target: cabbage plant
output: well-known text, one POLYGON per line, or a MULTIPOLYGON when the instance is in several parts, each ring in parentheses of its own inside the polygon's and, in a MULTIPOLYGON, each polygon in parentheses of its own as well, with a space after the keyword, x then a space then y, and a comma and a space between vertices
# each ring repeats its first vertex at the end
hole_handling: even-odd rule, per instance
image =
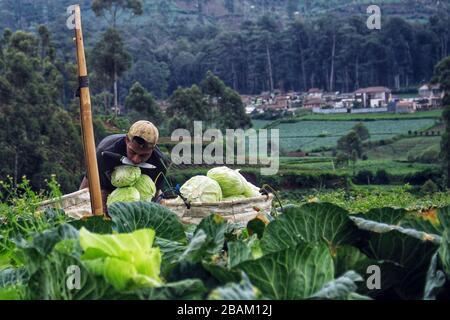
POLYGON ((153 242, 155 238, 155 231, 151 229, 143 229, 132 232, 134 233, 116 234, 105 234, 107 235, 93 233, 82 227, 79 233, 80 244, 85 253, 80 257, 89 271, 96 275, 101 276, 117 290, 129 290, 144 287, 156 287, 162 284, 160 277, 161 257, 161 253, 159 248, 152 248, 153 242))

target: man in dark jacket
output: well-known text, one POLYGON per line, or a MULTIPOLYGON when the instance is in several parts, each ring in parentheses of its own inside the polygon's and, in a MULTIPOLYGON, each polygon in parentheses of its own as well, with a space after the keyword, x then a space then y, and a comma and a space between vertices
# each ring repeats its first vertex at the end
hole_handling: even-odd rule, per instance
MULTIPOLYGON (((96 153, 102 194, 103 206, 106 213, 106 201, 108 196, 115 188, 111 183, 111 175, 115 167, 122 164, 115 159, 109 157, 101 153, 106 151, 118 154, 126 157, 135 164, 147 163, 153 165, 153 169, 146 169, 141 168, 142 173, 148 175, 156 183, 156 195, 158 195, 163 185, 163 176, 166 172, 164 161, 164 156, 157 146, 159 135, 158 130, 154 124, 148 121, 141 120, 132 125, 127 134, 119 134, 111 135, 103 139, 97 147, 96 153)), ((79 188, 82 189, 89 187, 88 181, 85 176, 79 188)))

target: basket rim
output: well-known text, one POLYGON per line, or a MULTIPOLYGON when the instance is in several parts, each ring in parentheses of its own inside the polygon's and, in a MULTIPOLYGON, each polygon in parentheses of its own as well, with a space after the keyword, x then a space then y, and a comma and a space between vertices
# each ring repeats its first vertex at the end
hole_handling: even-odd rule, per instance
POLYGON ((55 198, 51 199, 45 200, 39 203, 40 206, 44 206, 62 202, 65 200, 69 199, 76 198, 81 195, 89 194, 89 196, 90 196, 88 187, 83 189, 79 190, 69 194, 65 194, 60 197, 55 198))
MULTIPOLYGON (((215 202, 192 202, 190 207, 218 206, 229 205, 247 204, 251 203, 264 200, 265 201, 269 201, 273 199, 274 195, 271 193, 267 194, 269 195, 263 195, 255 197, 238 200, 234 200, 215 202)), ((165 206, 175 206, 173 207, 180 206, 185 206, 185 203, 175 202, 177 200, 166 200, 164 203, 165 206)))

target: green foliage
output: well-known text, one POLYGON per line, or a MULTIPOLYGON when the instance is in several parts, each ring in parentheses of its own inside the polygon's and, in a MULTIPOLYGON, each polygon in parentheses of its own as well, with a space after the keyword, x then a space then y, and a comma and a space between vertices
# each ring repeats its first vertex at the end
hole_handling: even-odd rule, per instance
POLYGON ((120 77, 123 73, 131 67, 131 56, 126 49, 122 38, 118 30, 110 28, 106 31, 100 41, 92 49, 94 54, 91 55, 91 60, 92 68, 104 83, 111 86, 116 77, 120 77))
POLYGON ((422 194, 423 193, 426 194, 430 194, 434 193, 438 191, 438 187, 434 181, 432 180, 427 180, 422 186, 420 190, 422 194))
POLYGON ((339 152, 336 156, 336 166, 339 167, 344 167, 348 165, 350 158, 349 160, 349 156, 342 152, 339 152))
POLYGON ((117 204, 112 207, 113 228, 121 233, 112 233, 111 226, 104 221, 96 219, 61 225, 34 233, 24 234, 15 241, 21 266, 8 266, 0 271, 0 297, 14 299, 222 299, 384 299, 388 298, 407 299, 439 299, 449 290, 440 268, 441 263, 446 271, 448 247, 446 229, 450 226, 447 208, 440 211, 438 224, 444 227, 443 237, 421 231, 425 225, 417 223, 414 230, 409 220, 418 218, 403 210, 380 208, 359 216, 351 216, 348 211, 333 205, 313 203, 288 209, 267 226, 261 241, 216 215, 204 218, 196 228, 184 228, 174 213, 155 204, 136 203, 132 204, 117 204), (382 269, 381 290, 368 290, 361 275, 366 275, 368 266, 378 265, 382 269), (65 286, 68 268, 74 265, 80 268, 80 290, 71 290, 65 286), (138 288, 156 283, 146 281, 160 272, 161 280, 157 287, 138 288), (149 258, 148 254, 161 251, 161 270, 153 262, 160 259, 149 258), (99 230, 102 235, 86 231, 85 226, 99 230), (155 228, 155 232, 148 232, 148 227, 155 228), (74 227, 81 228, 80 233, 74 227))
POLYGON ((372 172, 373 171, 366 170, 362 170, 358 172, 354 179, 355 183, 360 184, 365 184, 369 185, 374 182, 374 176, 372 172))
POLYGON ((437 295, 444 285, 446 281, 445 273, 438 269, 438 254, 436 253, 432 258, 429 269, 427 275, 426 283, 423 300, 436 300, 437 295))
POLYGON ((439 83, 440 87, 444 92, 443 102, 445 109, 442 115, 443 120, 445 125, 445 132, 442 136, 441 147, 441 156, 443 160, 443 171, 446 178, 446 183, 448 188, 450 188, 450 147, 449 149, 450 143, 450 97, 450 57, 446 57, 437 64, 434 71, 434 75, 433 82, 439 83))
POLYGON ((268 226, 261 240, 261 245, 263 252, 275 252, 285 248, 293 247, 302 242, 313 243, 324 241, 330 246, 330 250, 335 250, 335 247, 345 244, 352 244, 356 242, 359 235, 356 227, 352 221, 348 219, 348 214, 341 208, 331 204, 324 203, 322 204, 306 204, 300 207, 295 207, 286 209, 282 216, 268 226))
POLYGON ((369 139, 370 138, 370 134, 369 130, 365 127, 363 123, 360 122, 353 127, 353 129, 359 137, 361 141, 364 141, 369 139))
MULTIPOLYGON (((0 77, 0 92, 5 98, 0 104, 0 156, 1 160, 0 178, 4 180, 7 174, 11 174, 16 182, 24 175, 29 178, 33 187, 39 189, 45 186, 44 179, 52 174, 56 174, 60 180, 64 192, 76 189, 79 184, 79 178, 82 166, 82 156, 81 139, 73 118, 64 110, 60 106, 64 84, 61 80, 57 65, 52 62, 51 52, 44 50, 39 54, 39 40, 31 34, 19 31, 9 35, 8 41, 2 48, 2 52, 5 56, 4 77, 0 77)), ((48 49, 52 45, 48 33, 45 37, 45 48, 48 49)))
POLYGON ((133 15, 141 15, 143 12, 143 5, 142 1, 138 0, 129 0, 125 1, 119 0, 93 0, 91 7, 94 12, 97 16, 104 16, 109 15, 109 19, 111 24, 116 27, 117 20, 122 11, 127 11, 127 10, 131 11, 133 15))
POLYGON ((447 280, 450 275, 450 206, 448 207, 439 209, 438 214, 439 219, 444 227, 444 232, 442 242, 439 249, 439 255, 442 266, 447 278, 447 280))
POLYGON ((364 279, 358 274, 353 271, 349 271, 337 279, 324 285, 324 287, 318 292, 311 297, 314 299, 341 300, 364 300, 364 297, 355 293, 359 287, 355 283, 364 279))
MULTIPOLYGON (((356 123, 351 117, 356 115, 341 115, 341 120, 336 119, 337 115, 317 115, 307 116, 296 119, 286 119, 279 122, 275 121, 269 128, 280 129, 280 147, 285 150, 290 151, 296 151, 300 149, 303 151, 311 151, 322 147, 328 150, 336 146, 339 139, 348 134, 356 123), (324 132, 329 133, 324 136, 324 132)), ((374 145, 382 140, 389 141, 388 138, 393 138, 400 135, 405 134, 412 128, 419 130, 425 129, 435 124, 435 120, 431 119, 411 119, 407 116, 390 120, 386 119, 372 119, 373 114, 369 114, 355 119, 363 121, 364 125, 369 131, 371 137, 369 141, 374 145)), ((390 145, 384 148, 380 148, 381 158, 384 154, 388 155, 391 150, 390 145)), ((398 156, 406 155, 408 151, 399 151, 398 156)), ((427 140, 424 144, 429 148, 429 142, 435 140, 427 140)), ((434 117, 439 118, 441 113, 437 112, 434 117)), ((364 144, 368 143, 365 140, 364 144)))
POLYGON ((178 88, 169 99, 169 106, 167 113, 169 117, 174 117, 171 121, 169 126, 171 131, 178 128, 185 128, 193 133, 193 121, 205 121, 204 126, 216 128, 223 130, 227 129, 240 128, 245 129, 251 127, 251 120, 245 112, 244 105, 239 94, 230 88, 226 87, 224 83, 216 76, 208 72, 198 88, 195 84, 190 88, 184 89, 178 88))
POLYGON ((346 135, 340 138, 337 143, 337 148, 338 152, 341 152, 345 154, 349 157, 352 158, 355 153, 358 158, 362 156, 362 147, 361 140, 357 132, 352 130, 346 135))
POLYGON ((131 233, 108 235, 92 233, 82 227, 79 234, 80 244, 85 253, 80 257, 84 262, 86 266, 94 275, 103 276, 107 282, 120 291, 130 288, 153 287, 162 285, 160 277, 161 252, 159 248, 152 248, 155 235, 154 229, 142 229, 131 233))
POLYGON ((419 153, 411 151, 408 155, 408 161, 424 163, 429 163, 436 164, 440 162, 440 155, 441 151, 439 147, 439 145, 432 145, 427 148, 421 152, 419 153))
POLYGON ((250 281, 247 275, 244 273, 242 276, 242 281, 238 284, 234 283, 230 283, 225 286, 216 288, 209 294, 208 299, 213 300, 257 300, 261 297, 261 293, 258 288, 254 287, 250 281))
POLYGON ((193 133, 193 126, 192 119, 199 121, 207 121, 209 116, 207 112, 203 111, 208 109, 208 106, 199 87, 194 84, 191 88, 183 89, 180 88, 175 91, 169 99, 169 107, 166 114, 170 117, 176 116, 178 120, 171 121, 170 130, 174 130, 178 128, 185 128, 193 133), (182 126, 179 126, 182 118, 185 122, 182 126))
POLYGON ((175 214, 166 208, 154 203, 138 202, 136 203, 117 203, 109 207, 108 212, 117 231, 122 232, 129 232, 144 228, 151 228, 155 230, 157 237, 174 241, 185 242, 186 240, 182 225, 177 218, 175 214))
POLYGON ((132 85, 133 83, 138 82, 156 97, 162 99, 166 99, 168 94, 169 82, 171 74, 169 66, 166 62, 154 61, 148 61, 145 57, 141 57, 141 60, 135 61, 129 72, 124 76, 123 81, 124 84, 132 85))
POLYGON ((376 184, 386 185, 390 183, 390 179, 389 175, 386 170, 382 169, 378 170, 377 171, 374 178, 376 184))
POLYGON ((252 283, 262 291, 263 295, 271 299, 293 300, 304 299, 312 295, 321 289, 325 284, 333 279, 334 275, 334 269, 332 257, 326 245, 308 245, 301 242, 298 246, 268 254, 257 260, 245 262, 236 267, 247 273, 252 283))
POLYGON ((168 283, 162 286, 154 288, 146 288, 137 290, 127 293, 116 294, 113 298, 123 300, 196 300, 202 299, 206 295, 207 290, 201 280, 194 279, 185 280, 176 282, 168 283))
POLYGON ((136 112, 136 114, 129 114, 130 121, 133 122, 144 119, 150 121, 154 123, 159 123, 162 121, 163 117, 162 113, 155 101, 153 97, 139 82, 135 82, 131 88, 129 93, 125 100, 125 106, 128 110, 132 110, 136 112))
MULTIPOLYGON (((422 194, 419 196, 413 195, 411 186, 406 185, 404 186, 395 186, 387 188, 378 187, 370 188, 360 188, 346 192, 345 190, 318 191, 309 193, 311 198, 316 198, 320 201, 333 203, 353 213, 366 212, 372 209, 385 207, 404 208, 411 211, 423 210, 427 210, 434 207, 444 207, 450 205, 450 195, 446 192, 440 192, 426 195, 422 194)), ((306 197, 300 202, 304 203, 308 201, 308 197, 306 197)))
POLYGON ((26 271, 23 269, 5 269, 0 271, 0 300, 19 300, 25 298, 24 293, 25 289, 24 288, 24 283, 26 283, 26 271))
MULTIPOLYGON (((292 0, 270 1, 255 1, 252 8, 234 0, 211 0, 206 12, 204 0, 194 3, 130 0, 125 1, 97 0, 90 3, 91 9, 83 11, 83 24, 87 30, 102 30, 102 21, 95 16, 104 17, 108 27, 119 27, 129 35, 126 41, 139 67, 120 85, 125 93, 137 79, 157 97, 168 96, 179 87, 188 87, 199 82, 208 70, 213 70, 226 84, 239 92, 257 94, 275 89, 305 91, 312 87, 318 87, 333 91, 350 92, 356 88, 378 85, 394 87, 394 76, 399 75, 400 85, 406 87, 432 77, 432 68, 445 54, 445 44, 448 39, 447 29, 449 17, 445 14, 430 17, 433 11, 428 10, 429 1, 412 6, 396 0, 383 1, 387 9, 383 32, 372 33, 366 26, 366 18, 360 8, 368 3, 362 0, 350 3, 346 0, 304 2, 292 0), (338 9, 339 17, 330 18, 326 14, 335 14, 338 9), (171 75, 161 75, 159 70, 169 71, 171 75), (334 55, 332 50, 333 38, 336 44, 334 55), (133 75, 139 75, 139 69, 143 75, 140 79, 133 75), (381 62, 377 58, 381 55, 386 58, 381 62), (420 23, 411 22, 419 16, 420 23), (334 59, 334 71, 329 67, 334 59), (327 61, 327 68, 323 67, 322 61, 327 61), (127 23, 132 15, 134 23, 127 23), (192 10, 187 10, 185 6, 191 6, 192 10), (143 78, 147 78, 148 83, 144 83, 143 78)), ((62 29, 55 28, 63 23, 58 12, 63 12, 71 3, 67 0, 51 3, 39 1, 20 6, 11 1, 7 0, 0 11, 0 29, 18 29, 31 30, 42 24, 48 25, 50 30, 58 30, 54 36, 58 41, 55 47, 69 50, 70 45, 62 29)), ((448 12, 448 3, 440 1, 438 12, 448 12)), ((99 37, 100 32, 91 32, 94 38, 99 37)))

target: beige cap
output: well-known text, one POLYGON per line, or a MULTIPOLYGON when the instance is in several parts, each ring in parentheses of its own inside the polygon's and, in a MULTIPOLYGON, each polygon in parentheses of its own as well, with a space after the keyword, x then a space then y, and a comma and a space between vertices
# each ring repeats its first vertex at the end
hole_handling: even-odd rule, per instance
POLYGON ((156 146, 157 143, 159 138, 159 132, 155 125, 151 122, 150 121, 140 120, 142 121, 138 121, 131 126, 128 132, 128 139, 131 141, 135 137, 139 137, 145 140, 152 147, 156 146))

